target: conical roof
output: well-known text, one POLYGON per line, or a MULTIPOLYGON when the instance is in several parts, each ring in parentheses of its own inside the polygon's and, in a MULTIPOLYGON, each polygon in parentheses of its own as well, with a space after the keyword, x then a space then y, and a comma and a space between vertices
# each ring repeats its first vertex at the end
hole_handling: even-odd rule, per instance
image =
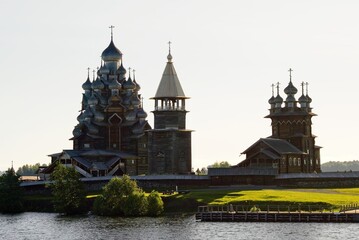
POLYGON ((168 57, 168 60, 159 85, 155 96, 154 98, 186 98, 186 97, 182 88, 175 69, 172 61, 172 57, 169 53, 168 57))

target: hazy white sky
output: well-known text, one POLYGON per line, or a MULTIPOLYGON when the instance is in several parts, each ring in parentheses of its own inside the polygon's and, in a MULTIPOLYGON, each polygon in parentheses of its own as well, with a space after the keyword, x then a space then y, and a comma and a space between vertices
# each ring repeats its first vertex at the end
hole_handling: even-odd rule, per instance
POLYGON ((142 88, 141 93, 145 99, 144 106, 149 115, 148 121, 153 125, 153 100, 149 100, 155 93, 165 66, 169 39, 173 42, 172 53, 175 66, 186 95, 192 98, 187 101, 187 127, 196 131, 192 134, 193 168, 207 166, 217 161, 227 160, 233 165, 244 159, 240 153, 261 137, 268 137, 271 133, 270 120, 262 118, 268 114, 268 100, 271 96, 271 84, 279 81, 281 85, 281 96, 289 80, 288 69, 293 68, 293 83, 299 90, 301 81, 309 82, 309 94, 313 100, 312 107, 318 117, 313 118, 313 133, 318 136, 316 144, 323 147, 321 154, 322 161, 345 161, 358 159, 358 145, 359 123, 358 93, 359 47, 359 1, 287 1, 249 1, 172 0, 84 1, 64 0, 60 1, 38 0, 30 1, 0 0, 0 81, 1 85, 0 102, 1 115, 0 126, 0 170, 7 170, 13 160, 15 169, 24 164, 47 163, 51 160, 46 155, 72 148, 72 129, 77 123, 77 117, 83 91, 81 87, 87 76, 87 67, 94 68, 100 64, 100 55, 108 45, 110 38, 109 25, 115 25, 114 38, 116 46, 124 53, 124 66, 136 69, 136 78, 142 88))

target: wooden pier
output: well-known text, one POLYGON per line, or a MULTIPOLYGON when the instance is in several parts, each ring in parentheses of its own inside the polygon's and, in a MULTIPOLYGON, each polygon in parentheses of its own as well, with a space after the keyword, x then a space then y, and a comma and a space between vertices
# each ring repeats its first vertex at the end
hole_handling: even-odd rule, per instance
POLYGON ((200 221, 233 222, 359 222, 359 213, 356 209, 347 211, 345 210, 339 212, 319 210, 311 211, 303 211, 303 206, 299 209, 295 209, 288 207, 288 211, 281 211, 279 206, 277 211, 273 211, 273 206, 267 206, 267 211, 262 211, 257 207, 253 207, 248 211, 248 207, 228 205, 229 206, 202 206, 198 207, 198 211, 196 214, 196 220, 200 221))

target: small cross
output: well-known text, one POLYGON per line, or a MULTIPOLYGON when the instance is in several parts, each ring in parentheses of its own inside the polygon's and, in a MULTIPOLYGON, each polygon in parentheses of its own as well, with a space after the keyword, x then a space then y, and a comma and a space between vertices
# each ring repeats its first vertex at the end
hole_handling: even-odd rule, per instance
POLYGON ((277 83, 277 95, 279 95, 279 87, 280 83, 278 81, 277 83))
POLYGON ((275 85, 273 84, 271 84, 272 90, 272 96, 274 96, 274 89, 275 85))
POLYGON ((171 53, 171 43, 172 45, 171 41, 168 42, 169 48, 169 53, 171 53))
POLYGON ((133 73, 133 77, 135 81, 135 74, 136 70, 134 69, 132 71, 133 73))
POLYGON ((93 70, 93 80, 95 80, 95 74, 96 70, 93 70))
POLYGON ((304 80, 301 84, 302 88, 302 95, 304 95, 304 84, 305 86, 304 80))
POLYGON ((308 87, 309 83, 307 82, 305 83, 306 87, 306 95, 308 95, 308 87))
POLYGON ((90 68, 89 67, 87 68, 88 72, 88 76, 89 78, 90 68))
POLYGON ((131 67, 128 68, 129 72, 129 78, 131 78, 130 73, 131 75, 131 67))
POLYGON ((113 28, 114 28, 116 27, 112 25, 109 27, 111 30, 111 41, 113 38, 113 28))
POLYGON ((292 77, 292 71, 294 71, 290 68, 288 71, 290 72, 290 81, 292 77))

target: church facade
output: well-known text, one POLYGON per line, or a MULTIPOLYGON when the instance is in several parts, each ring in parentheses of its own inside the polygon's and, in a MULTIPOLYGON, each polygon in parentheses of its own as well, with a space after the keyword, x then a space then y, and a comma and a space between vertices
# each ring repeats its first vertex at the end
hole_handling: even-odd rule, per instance
POLYGON ((84 177, 93 177, 123 175, 170 174, 191 174, 191 132, 185 129, 186 118, 185 102, 187 98, 184 94, 173 65, 171 52, 168 56, 168 61, 157 92, 154 98, 155 102, 154 116, 155 122, 153 130, 146 119, 148 115, 143 108, 143 100, 140 93, 141 88, 135 77, 135 72, 124 68, 123 55, 113 42, 112 26, 111 29, 111 40, 109 45, 101 54, 101 67, 94 71, 91 82, 89 71, 87 79, 82 85, 83 91, 81 109, 77 118, 78 122, 73 131, 73 149, 50 155, 52 164, 42 172, 51 173, 56 165, 60 163, 66 166, 72 166, 84 177))

